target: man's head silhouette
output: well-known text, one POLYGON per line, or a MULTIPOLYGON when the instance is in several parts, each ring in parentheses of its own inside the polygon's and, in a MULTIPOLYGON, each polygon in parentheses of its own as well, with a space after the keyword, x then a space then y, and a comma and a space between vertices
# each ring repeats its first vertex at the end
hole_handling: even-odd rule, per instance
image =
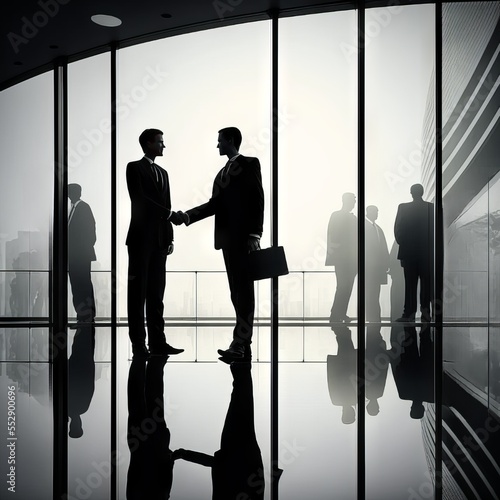
POLYGON ((415 199, 421 199, 423 195, 424 191, 424 189, 422 185, 420 184, 413 184, 410 189, 410 193, 415 201, 415 199))

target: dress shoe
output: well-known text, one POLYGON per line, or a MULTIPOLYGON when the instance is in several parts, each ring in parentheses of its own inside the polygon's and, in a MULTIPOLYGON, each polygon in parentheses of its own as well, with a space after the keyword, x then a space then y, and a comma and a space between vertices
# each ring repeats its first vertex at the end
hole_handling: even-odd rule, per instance
POLYGON ((220 349, 216 352, 226 361, 251 361, 251 350, 249 345, 247 345, 233 341, 227 350, 220 349))
POLYGON ((158 346, 150 347, 150 350, 151 356, 166 356, 179 354, 185 351, 183 350, 185 349, 176 348, 172 346, 167 343, 158 346))
POLYGON ((149 357, 149 353, 147 349, 145 344, 132 344, 133 359, 145 359, 149 357))

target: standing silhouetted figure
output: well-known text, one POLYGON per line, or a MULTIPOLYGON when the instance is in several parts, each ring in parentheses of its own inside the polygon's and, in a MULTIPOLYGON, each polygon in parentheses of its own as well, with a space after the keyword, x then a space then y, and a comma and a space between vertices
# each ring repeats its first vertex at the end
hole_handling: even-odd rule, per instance
POLYGON ((91 278, 91 262, 96 260, 94 245, 96 241, 96 226, 94 217, 90 206, 81 199, 82 189, 79 184, 68 184, 68 196, 71 201, 71 207, 68 218, 68 270, 73 299, 73 303, 76 313, 78 323, 92 323, 95 318, 95 306, 94 291, 91 278))
POLYGON ((222 250, 230 291, 231 300, 236 314, 236 323, 233 333, 233 340, 227 350, 218 349, 218 353, 227 360, 250 359, 255 306, 254 283, 249 273, 248 256, 250 251, 260 249, 260 240, 263 230, 264 198, 260 163, 257 158, 245 156, 239 153, 242 137, 240 130, 234 126, 219 130, 217 146, 220 156, 227 156, 228 160, 226 164, 219 172, 214 180, 212 194, 209 201, 182 214, 187 226, 211 216, 215 216, 215 248, 222 250))
POLYGON ((395 238, 399 246, 398 257, 404 270, 405 284, 405 298, 403 315, 396 321, 414 321, 417 308, 417 287, 420 281, 420 308, 423 321, 431 321, 431 304, 434 244, 434 226, 433 222, 434 208, 432 203, 426 202, 422 199, 424 190, 422 184, 416 184, 411 187, 410 192, 413 198, 412 202, 399 205, 394 228, 395 238))
POLYGON ((365 268, 366 272, 366 286, 365 290, 366 300, 366 321, 381 321, 380 297, 381 285, 388 282, 387 276, 389 268, 389 252, 385 236, 381 227, 375 222, 378 217, 378 207, 371 205, 366 208, 365 235, 366 254, 365 258, 366 262, 365 268))
POLYGON ((139 141, 145 156, 140 160, 128 163, 126 170, 127 184, 131 202, 131 219, 126 241, 129 259, 128 270, 128 287, 127 304, 130 339, 134 356, 148 356, 146 345, 145 315, 144 310, 146 306, 146 318, 148 333, 148 343, 151 354, 158 355, 178 354, 184 350, 167 345, 164 331, 163 302, 166 280, 166 257, 173 252, 173 230, 172 223, 180 223, 177 213, 171 211, 170 185, 167 171, 154 163, 155 158, 163 155, 164 145, 162 132, 157 129, 146 129, 140 134, 139 141))
POLYGON ((342 208, 332 213, 329 222, 327 236, 327 254, 325 264, 327 266, 335 266, 336 284, 336 290, 330 316, 330 322, 347 322, 351 320, 346 314, 353 287, 354 282, 357 272, 357 217, 352 213, 356 200, 356 196, 352 193, 344 193, 342 197, 342 208))

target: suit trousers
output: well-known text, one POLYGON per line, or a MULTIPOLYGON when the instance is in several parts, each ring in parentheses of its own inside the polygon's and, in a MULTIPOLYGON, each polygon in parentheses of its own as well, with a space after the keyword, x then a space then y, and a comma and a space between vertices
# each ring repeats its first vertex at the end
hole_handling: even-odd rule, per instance
POLYGON ((127 307, 130 339, 133 344, 141 344, 146 342, 145 315, 147 326, 149 347, 157 347, 165 343, 164 324, 163 314, 164 310, 163 300, 166 282, 166 269, 167 249, 162 249, 138 244, 140 245, 128 245, 129 262, 128 269, 128 280, 127 307))
POLYGON ((335 270, 337 285, 334 299, 331 311, 331 319, 344 320, 346 316, 348 306, 352 292, 354 282, 357 272, 356 268, 353 266, 342 266, 336 265, 335 270))
POLYGON ((365 292, 365 303, 366 321, 380 321, 381 319, 380 294, 381 290, 381 284, 379 280, 376 275, 373 275, 368 272, 366 273, 365 292))
POLYGON ((432 268, 426 260, 406 260, 401 262, 404 268, 405 284, 405 293, 404 316, 414 318, 417 310, 417 288, 420 279, 420 309, 422 313, 430 315, 432 278, 432 268))
POLYGON ((79 260, 70 258, 68 264, 68 271, 72 294, 72 298, 77 317, 77 321, 89 323, 94 321, 96 313, 93 285, 91 279, 91 260, 79 260))
POLYGON ((223 255, 229 284, 231 300, 235 310, 236 316, 236 325, 233 331, 233 340, 248 346, 251 342, 254 318, 255 301, 254 288, 254 283, 249 274, 248 261, 248 251, 245 243, 245 247, 241 247, 227 249, 223 249, 223 255))

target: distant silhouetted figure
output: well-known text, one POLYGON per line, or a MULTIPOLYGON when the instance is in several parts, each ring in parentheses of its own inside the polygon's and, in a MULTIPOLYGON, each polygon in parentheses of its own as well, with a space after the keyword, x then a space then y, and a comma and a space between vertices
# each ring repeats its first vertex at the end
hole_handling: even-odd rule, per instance
POLYGON ((94 360, 95 342, 95 327, 92 325, 85 324, 78 327, 73 340, 71 354, 68 360, 68 416, 70 419, 69 432, 69 436, 73 438, 80 438, 83 434, 82 415, 88 410, 94 394, 95 384, 95 364, 94 360))
POLYGON ((376 222, 379 210, 376 206, 371 205, 366 208, 365 235, 366 254, 365 258, 366 284, 365 292, 366 296, 366 321, 381 321, 380 297, 381 285, 388 282, 387 276, 389 268, 389 252, 385 236, 383 230, 376 222))
POLYGON ((170 446, 171 435, 164 417, 164 367, 167 361, 168 356, 153 356, 148 361, 143 357, 137 356, 132 360, 129 372, 128 385, 128 410, 127 441, 130 452, 130 461, 127 477, 126 496, 127 500, 169 499, 173 480, 173 458, 170 446))
POLYGON ((325 264, 327 266, 335 266, 336 284, 336 290, 330 316, 330 322, 347 322, 351 320, 346 314, 353 287, 354 282, 357 272, 357 217, 352 213, 356 200, 354 193, 344 193, 342 196, 342 208, 332 213, 329 222, 327 236, 327 254, 325 264))
POLYGON ((431 338, 429 325, 423 325, 420 334, 420 346, 417 337, 416 327, 393 327, 391 331, 391 344, 393 352, 391 359, 392 371, 400 399, 411 401, 410 416, 414 419, 421 419, 425 411, 423 402, 434 403, 434 380, 433 343, 431 338))
POLYGON ((379 400, 384 394, 390 360, 385 340, 382 338, 380 326, 369 325, 366 329, 365 373, 365 396, 368 401, 366 407, 367 413, 372 416, 376 415, 380 412, 379 400))
POLYGON ((178 354, 184 350, 175 348, 166 343, 163 300, 166 281, 166 257, 173 252, 174 247, 173 242, 174 238, 172 223, 177 224, 181 222, 179 216, 171 210, 170 186, 167 171, 154 163, 156 156, 163 156, 164 144, 162 131, 155 129, 146 129, 140 134, 139 141, 144 154, 142 159, 128 163, 126 170, 126 176, 131 205, 131 218, 126 241, 129 256, 128 273, 127 307, 130 339, 134 356, 147 357, 149 353, 146 347, 145 308, 148 334, 148 346, 151 354, 160 355, 178 354))
POLYGON ((79 184, 68 184, 68 196, 71 201, 71 207, 68 218, 68 269, 73 299, 73 303, 76 313, 78 323, 90 323, 94 321, 96 312, 95 307, 94 291, 91 278, 91 262, 97 260, 94 248, 96 240, 96 226, 94 217, 90 206, 81 199, 82 189, 79 184))
POLYGON ((416 184, 411 187, 410 192, 413 198, 412 202, 399 205, 394 228, 395 238, 399 246, 398 257, 404 270, 405 282, 405 298, 403 314, 397 321, 414 321, 417 308, 417 287, 420 280, 420 308, 423 321, 431 321, 431 306, 434 241, 434 209, 433 204, 422 200, 424 190, 422 184, 416 184))
POLYGON ((219 130, 217 145, 220 156, 227 156, 228 160, 225 166, 219 171, 214 180, 211 198, 205 203, 189 210, 182 215, 187 226, 211 216, 215 217, 215 232, 214 243, 215 249, 222 250, 230 291, 231 300, 236 314, 236 320, 232 341, 227 349, 218 349, 219 355, 229 360, 251 359, 251 349, 250 345, 252 340, 255 304, 254 283, 249 273, 248 257, 250 252, 260 248, 260 239, 263 233, 264 201, 260 162, 258 158, 245 156, 239 153, 242 137, 240 130, 235 127, 227 127, 219 130))
POLYGON ((350 329, 344 325, 339 325, 332 328, 336 336, 338 347, 337 355, 327 355, 327 375, 328 387, 331 401, 333 405, 342 407, 342 415, 341 419, 344 424, 352 424, 355 420, 355 407, 357 404, 357 355, 353 343, 350 329))
MULTIPOLYGON (((179 449, 174 452, 174 459, 182 459, 212 468, 213 500, 234 500, 240 498, 256 500, 264 498, 265 482, 263 464, 260 448, 255 435, 254 416, 253 388, 250 362, 231 362, 230 367, 233 377, 233 389, 222 433, 220 449, 215 452, 213 456, 189 450, 179 449)), ((278 480, 281 473, 281 469, 276 469, 272 480, 278 480)))

